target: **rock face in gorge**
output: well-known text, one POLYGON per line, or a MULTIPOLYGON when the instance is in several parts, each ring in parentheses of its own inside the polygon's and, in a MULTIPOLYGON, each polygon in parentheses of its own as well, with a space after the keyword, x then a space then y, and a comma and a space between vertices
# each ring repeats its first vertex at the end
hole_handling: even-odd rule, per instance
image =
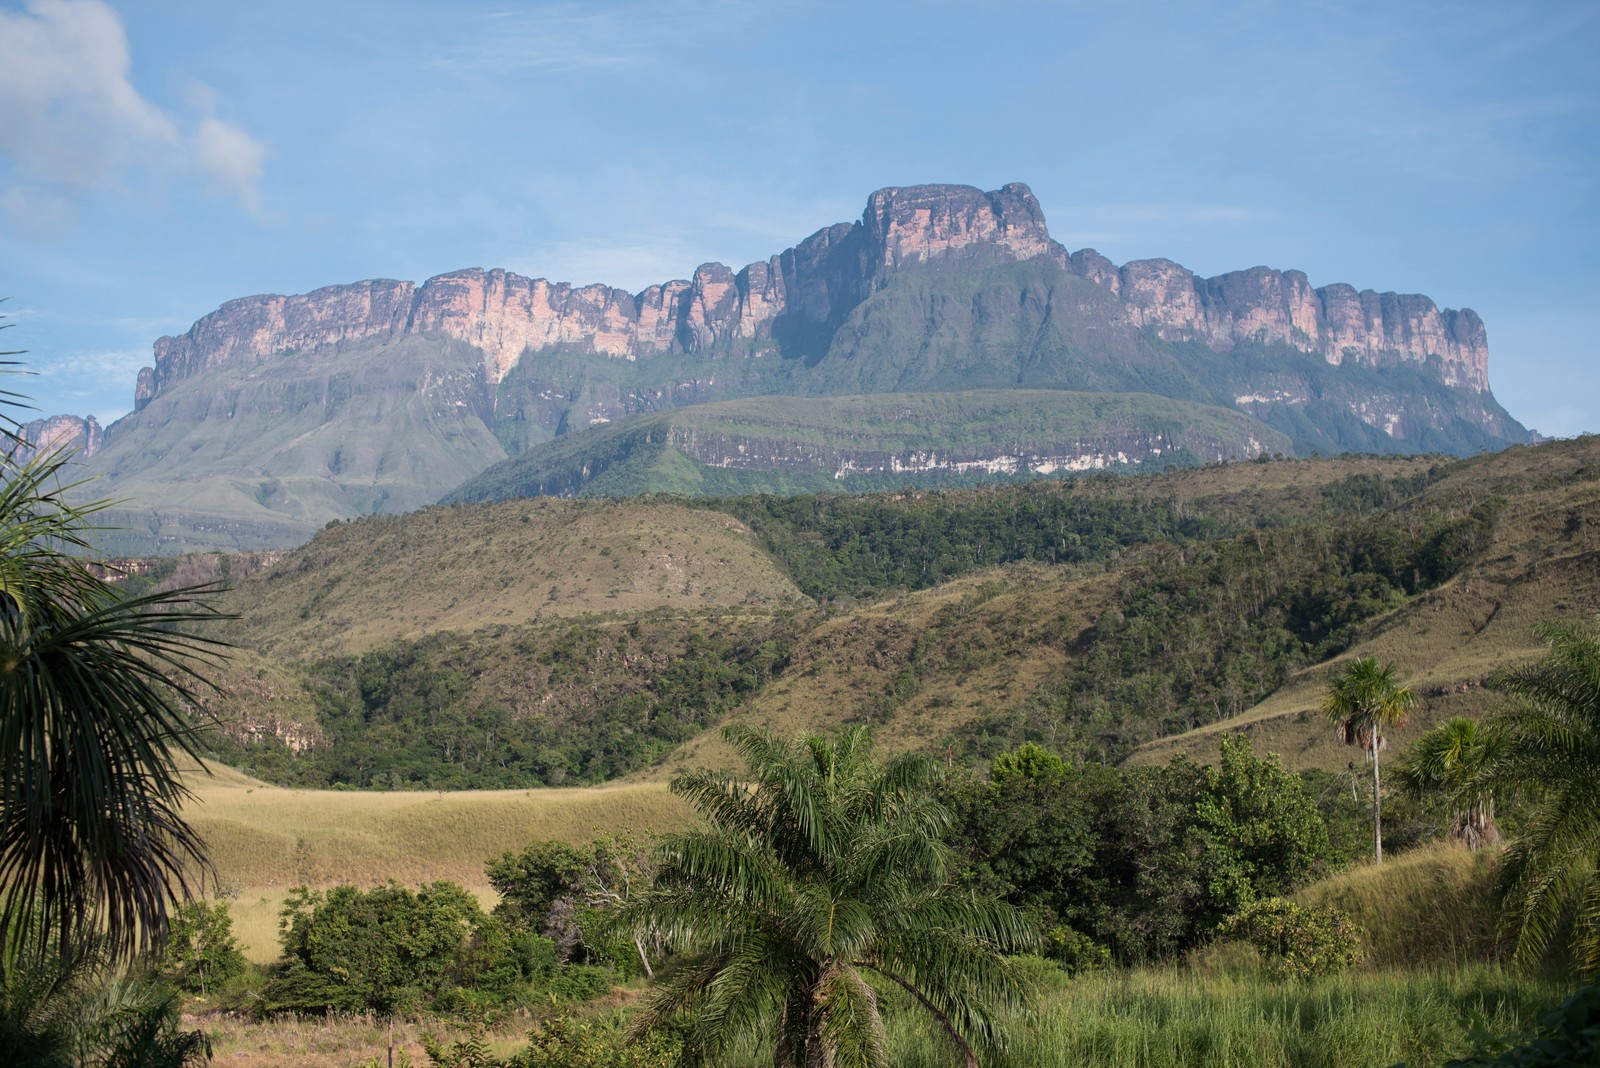
MULTIPOLYGON (((636 293, 602 285, 574 286, 499 270, 459 270, 422 281, 372 280, 294 295, 231 300, 178 337, 162 337, 137 384, 135 411, 103 433, 78 420, 90 466, 111 476, 104 491, 141 502, 122 552, 153 538, 165 548, 266 548, 292 544, 334 517, 420 507, 499 461, 573 440, 576 432, 712 402, 765 397, 836 397, 1030 390, 1151 395, 1189 403, 1186 413, 1226 408, 1253 429, 1227 428, 1217 449, 1167 423, 1160 438, 1098 430, 1092 440, 1042 439, 1029 447, 995 423, 960 449, 885 444, 882 426, 855 428, 850 442, 820 447, 800 427, 792 450, 762 438, 761 460, 791 455, 795 469, 871 468, 875 476, 1036 473, 1170 456, 1173 440, 1194 460, 1267 451, 1472 452, 1529 439, 1488 390, 1486 329, 1474 312, 1440 309, 1429 298, 1310 284, 1304 273, 1259 267, 1205 279, 1166 259, 1116 264, 1090 248, 1069 252, 1051 238, 1039 203, 1024 184, 989 192, 953 184, 889 188, 872 194, 859 221, 828 226, 779 254, 736 270, 717 262, 636 293)), ((712 433, 674 443, 670 454, 705 471, 738 472, 741 453, 714 454, 712 433)), ((784 485, 781 470, 761 468, 762 485, 784 485)), ((667 468, 636 461, 630 469, 668 478, 667 468)), ((58 419, 41 436, 78 433, 58 419)), ((612 449, 621 438, 600 436, 592 447, 612 449)), ((576 457, 574 471, 601 459, 576 457)))

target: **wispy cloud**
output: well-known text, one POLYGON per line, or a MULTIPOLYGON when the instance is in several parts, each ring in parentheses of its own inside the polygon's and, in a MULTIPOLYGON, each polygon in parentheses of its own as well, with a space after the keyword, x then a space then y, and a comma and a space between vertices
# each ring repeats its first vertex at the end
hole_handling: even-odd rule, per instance
POLYGON ((570 73, 621 69, 671 55, 680 45, 747 17, 749 7, 719 0, 704 0, 666 5, 639 3, 612 4, 562 3, 539 5, 536 9, 494 12, 481 16, 469 23, 469 37, 452 45, 429 63, 429 67, 501 74, 523 71, 570 73))
POLYGON ((1053 235, 1070 249, 1113 244, 1157 230, 1188 228, 1235 227, 1247 225, 1269 224, 1286 218, 1285 212, 1277 209, 1233 204, 1180 203, 1150 203, 1141 203, 1065 205, 1052 213, 1064 221, 1051 227, 1053 235))
POLYGON ((93 389, 81 391, 83 396, 97 395, 106 381, 127 381, 131 391, 133 379, 140 369, 151 362, 151 354, 148 348, 86 351, 68 354, 44 355, 32 361, 29 367, 42 378, 66 380, 70 382, 93 383, 93 389))
POLYGON ((207 93, 197 100, 199 114, 189 128, 145 98, 130 81, 131 57, 124 27, 118 14, 102 0, 30 0, 25 12, 0 11, 0 156, 14 162, 14 178, 0 193, 0 204, 15 223, 35 230, 65 221, 77 196, 110 183, 124 168, 193 169, 252 209, 266 149, 244 130, 215 116, 207 93))

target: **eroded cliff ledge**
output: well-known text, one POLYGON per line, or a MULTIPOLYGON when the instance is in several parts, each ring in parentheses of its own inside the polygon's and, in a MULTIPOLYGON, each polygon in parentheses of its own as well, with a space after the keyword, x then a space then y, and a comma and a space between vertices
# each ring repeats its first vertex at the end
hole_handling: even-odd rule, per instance
POLYGON ((1474 311, 1440 309, 1427 296, 1361 291, 1340 283, 1313 289, 1304 273, 1258 267, 1206 279, 1163 259, 1132 261, 1119 267, 1090 248, 1071 253, 1050 238, 1041 207, 1027 186, 1016 183, 988 193, 969 186, 933 185, 883 189, 871 195, 861 221, 828 226, 781 254, 735 271, 720 263, 703 264, 687 279, 669 281, 635 294, 602 285, 574 286, 499 270, 468 269, 440 275, 420 284, 384 279, 332 286, 297 296, 257 296, 231 301, 200 320, 185 334, 156 341, 154 366, 140 371, 135 404, 140 410, 172 383, 206 368, 378 338, 431 333, 463 341, 482 351, 486 381, 498 384, 529 352, 585 352, 634 361, 680 352, 743 355, 789 339, 823 337, 898 271, 913 267, 968 269, 1044 257, 1119 297, 1129 320, 1166 341, 1195 341, 1222 352, 1241 342, 1279 343, 1334 363, 1415 364, 1431 369, 1444 384, 1485 393, 1488 388, 1486 331, 1474 311))

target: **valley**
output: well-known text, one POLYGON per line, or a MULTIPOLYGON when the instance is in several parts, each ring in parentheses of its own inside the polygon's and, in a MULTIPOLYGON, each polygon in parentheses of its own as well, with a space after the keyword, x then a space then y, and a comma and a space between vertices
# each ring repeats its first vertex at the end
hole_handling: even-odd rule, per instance
POLYGON ((1224 732, 1245 729, 1294 767, 1343 768, 1346 760, 1314 713, 1330 666, 1366 654, 1400 665, 1426 699, 1414 729, 1493 706, 1484 682, 1494 670, 1537 649, 1531 626, 1543 618, 1582 618, 1599 608, 1600 454, 1589 437, 1463 460, 1388 458, 1266 461, 1131 477, 880 495, 568 501, 547 498, 444 507, 335 525, 242 582, 218 604, 241 617, 221 630, 239 649, 213 699, 228 759, 300 786, 481 787, 591 784, 622 775, 654 780, 725 757, 714 725, 740 720, 780 731, 869 722, 885 745, 976 760, 1029 740, 1087 759, 1164 761, 1179 751, 1206 757, 1224 732))

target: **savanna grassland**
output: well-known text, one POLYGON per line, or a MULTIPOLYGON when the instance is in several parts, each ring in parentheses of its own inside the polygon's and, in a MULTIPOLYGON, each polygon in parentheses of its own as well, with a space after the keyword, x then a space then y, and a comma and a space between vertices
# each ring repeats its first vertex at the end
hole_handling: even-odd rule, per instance
MULTIPOLYGON (((209 842, 248 958, 264 965, 278 956, 278 914, 293 886, 459 883, 488 908, 498 897, 484 869, 489 859, 543 840, 577 846, 609 834, 646 840, 689 819, 664 783, 689 769, 737 764, 717 726, 742 721, 785 735, 868 723, 884 751, 918 750, 980 777, 992 758, 1029 742, 1069 760, 1160 770, 1177 756, 1214 763, 1221 739, 1240 733, 1307 779, 1339 841, 1293 900, 1352 916, 1364 950, 1357 970, 1283 985, 1241 946, 1202 941, 1159 963, 1065 977, 1040 969, 1038 1014, 1012 1055, 1014 1064, 1437 1064, 1466 1050, 1469 1031, 1512 1032, 1559 999, 1566 980, 1508 971, 1492 902, 1493 857, 1440 844, 1404 851, 1380 869, 1359 865, 1361 764, 1334 742, 1318 708, 1333 669, 1359 655, 1394 664, 1422 699, 1392 752, 1451 715, 1483 716, 1503 701, 1487 684, 1496 670, 1538 655, 1537 621, 1592 618, 1600 606, 1600 439, 1583 437, 1464 460, 1396 457, 1266 461, 1152 475, 880 495, 513 502, 443 507, 334 525, 282 558, 204 556, 153 565, 135 585, 227 575, 233 658, 204 702, 217 717, 212 774, 194 776, 193 820, 209 842)), ((223 1063, 356 1064, 377 1052, 374 1023, 286 1018, 262 1026, 218 1021, 223 1063)), ((889 1015, 897 1063, 939 1065, 949 1050, 889 1015)), ((1441 809, 1399 806, 1396 847, 1443 832, 1441 809)), ((508 1051, 525 1023, 512 1016, 495 1039, 508 1051)), ((421 1031, 405 1025, 413 1057, 421 1031)))
POLYGON ((323 887, 347 883, 370 885, 393 879, 409 884, 453 880, 488 899, 493 895, 483 869, 488 859, 537 839, 579 843, 610 832, 645 837, 681 826, 688 811, 659 784, 624 785, 581 789, 434 792, 290 790, 261 783, 226 767, 208 766, 191 775, 193 799, 186 812, 208 843, 221 888, 231 900, 236 930, 250 959, 264 963, 277 957, 278 913, 291 886, 323 887))

